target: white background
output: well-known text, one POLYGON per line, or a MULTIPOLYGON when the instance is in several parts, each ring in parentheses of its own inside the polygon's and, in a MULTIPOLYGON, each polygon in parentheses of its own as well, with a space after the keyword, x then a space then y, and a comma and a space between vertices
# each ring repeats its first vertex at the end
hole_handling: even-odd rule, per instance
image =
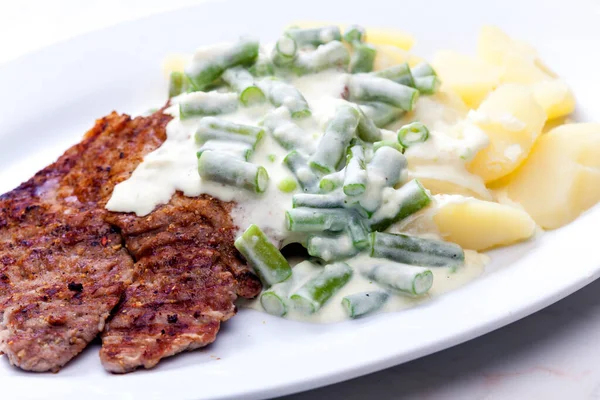
MULTIPOLYGON (((288 397, 295 400, 316 399, 358 399, 369 398, 392 399, 405 398, 428 399, 565 399, 600 398, 600 288, 600 282, 596 282, 564 300, 523 320, 473 341, 401 366, 347 382, 288 397)), ((198 3, 193 0, 131 0, 127 1, 105 0, 45 0, 11 1, 0 0, 0 63, 7 62, 23 54, 82 33, 95 30, 121 22, 198 3)))

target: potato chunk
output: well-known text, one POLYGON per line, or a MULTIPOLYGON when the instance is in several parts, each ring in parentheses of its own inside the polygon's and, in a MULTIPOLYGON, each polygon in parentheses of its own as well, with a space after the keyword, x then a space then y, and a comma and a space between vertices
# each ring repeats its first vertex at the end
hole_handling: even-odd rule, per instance
POLYGON ((511 206, 475 199, 465 199, 467 200, 442 204, 438 212, 432 217, 443 239, 459 244, 463 248, 480 251, 521 241, 529 238, 534 234, 536 227, 534 220, 524 211, 511 206))
POLYGON ((502 74, 500 79, 502 83, 515 83, 531 85, 534 92, 534 96, 546 113, 548 119, 558 118, 572 113, 575 107, 575 101, 572 91, 565 82, 560 79, 543 63, 535 49, 525 43, 511 38, 497 27, 486 26, 481 29, 478 41, 478 55, 482 60, 502 68, 502 74))
POLYGON ((546 116, 542 108, 535 100, 530 89, 521 85, 507 84, 499 87, 482 103, 476 113, 471 114, 471 119, 488 135, 490 142, 489 146, 478 153, 468 167, 470 171, 480 176, 488 183, 507 175, 516 169, 525 159, 529 153, 535 141, 540 134, 546 120, 546 116))
POLYGON ((560 126, 540 137, 526 162, 513 174, 507 178, 506 193, 511 200, 520 203, 539 225, 546 229, 554 229, 569 223, 600 200, 600 128, 600 124, 590 123, 575 123, 560 126))
POLYGON ((470 108, 476 108, 487 95, 499 84, 502 71, 500 68, 479 59, 451 51, 440 51, 434 56, 432 64, 443 83, 451 87, 462 99, 470 108))

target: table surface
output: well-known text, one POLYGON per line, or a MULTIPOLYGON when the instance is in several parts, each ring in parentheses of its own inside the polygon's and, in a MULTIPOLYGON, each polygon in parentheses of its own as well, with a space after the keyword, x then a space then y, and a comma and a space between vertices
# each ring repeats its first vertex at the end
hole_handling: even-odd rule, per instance
MULTIPOLYGON (((600 332, 600 280, 569 297, 531 316, 484 336, 447 350, 383 371, 342 383, 286 397, 285 400, 354 399, 372 398, 387 399, 527 399, 531 398, 560 399, 568 398, 577 399, 600 398, 600 369, 597 362, 600 358, 600 348, 595 341, 600 332)), ((198 0, 85 0, 33 0, 18 2, 11 0, 0 0, 0 64, 23 54, 82 33, 95 30, 121 22, 198 3, 198 0)))

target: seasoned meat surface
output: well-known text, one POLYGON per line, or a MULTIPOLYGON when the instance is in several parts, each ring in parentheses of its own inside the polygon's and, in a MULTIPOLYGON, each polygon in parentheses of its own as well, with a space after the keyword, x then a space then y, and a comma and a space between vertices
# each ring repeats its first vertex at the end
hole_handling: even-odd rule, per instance
POLYGON ((102 362, 109 371, 126 372, 139 366, 152 367, 163 357, 205 345, 215 340, 220 323, 233 315, 235 296, 254 297, 260 290, 260 282, 239 259, 233 244, 234 229, 228 212, 230 205, 206 196, 191 199, 176 194, 170 202, 144 217, 107 212, 104 208, 115 185, 128 178, 146 154, 157 148, 166 138, 165 127, 171 117, 158 112, 149 117, 132 118, 114 113, 99 120, 80 143, 70 149, 55 163, 44 169, 18 188, 0 197, 0 348, 14 365, 33 371, 56 371, 81 351, 103 328, 112 309, 115 314, 103 335, 102 362))
POLYGON ((101 360, 106 369, 113 372, 127 372, 141 366, 151 368, 163 358, 185 350, 190 350, 204 346, 214 341, 220 324, 234 315, 236 294, 246 297, 255 297, 261 289, 257 278, 247 270, 238 258, 233 243, 234 227, 229 216, 227 204, 207 196, 192 199, 176 194, 168 205, 162 206, 146 217, 139 218, 129 215, 113 215, 111 221, 121 229, 129 250, 136 260, 136 281, 125 291, 125 300, 120 305, 102 336, 101 360))
POLYGON ((38 371, 56 371, 84 349, 87 344, 103 330, 106 320, 132 278, 133 261, 122 245, 122 239, 117 230, 104 220, 106 212, 96 204, 101 199, 97 194, 79 198, 70 182, 73 174, 85 167, 85 154, 100 144, 103 134, 119 125, 120 120, 116 117, 106 121, 103 130, 97 126, 87 134, 83 141, 70 149, 58 160, 12 191, 0 196, 0 351, 6 355, 11 363, 25 370, 38 371))

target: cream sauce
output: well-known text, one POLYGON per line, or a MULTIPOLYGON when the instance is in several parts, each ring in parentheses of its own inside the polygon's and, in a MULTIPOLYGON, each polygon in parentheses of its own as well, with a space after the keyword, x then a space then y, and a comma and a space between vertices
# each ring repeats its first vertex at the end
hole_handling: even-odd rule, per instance
MULTIPOLYGON (((202 180, 198 174, 196 153, 200 146, 195 141, 194 135, 201 117, 180 120, 178 103, 195 94, 190 92, 171 99, 171 106, 165 112, 175 117, 167 126, 167 139, 159 148, 147 155, 128 180, 117 185, 106 208, 114 212, 133 212, 139 216, 147 215, 157 206, 167 203, 177 190, 190 197, 208 194, 225 201, 236 202, 231 215, 241 234, 250 224, 256 224, 276 243, 283 245, 297 240, 299 236, 287 231, 285 224, 285 210, 291 208, 293 193, 284 193, 277 188, 278 182, 294 177, 282 162, 289 151, 280 146, 270 133, 264 134, 249 161, 266 168, 270 178, 267 190, 262 194, 255 194, 242 189, 202 180)), ((452 188, 458 188, 454 192, 486 198, 491 197, 481 179, 467 172, 466 164, 479 150, 487 145, 487 136, 461 113, 434 96, 419 98, 415 112, 408 114, 399 124, 415 120, 423 121, 430 129, 430 140, 407 149, 408 175, 403 179, 418 178, 426 182, 442 182, 452 188)), ((252 107, 240 107, 234 112, 217 117, 241 124, 283 126, 281 135, 285 135, 287 130, 304 130, 306 140, 297 144, 310 151, 316 144, 338 105, 346 102, 341 97, 349 75, 335 70, 329 70, 315 74, 292 78, 287 81, 301 92, 311 108, 312 117, 293 121, 285 107, 276 108, 266 104, 252 107)), ((462 285, 481 273, 488 257, 466 250, 466 264, 458 268, 430 268, 434 275, 434 284, 428 295, 417 299, 399 295, 391 297, 380 311, 385 312, 406 308, 462 285)), ((305 315, 291 310, 286 317, 310 322, 333 322, 347 318, 341 305, 341 299, 348 294, 376 289, 377 285, 360 273, 361 269, 380 261, 362 253, 346 261, 355 269, 352 279, 317 314, 305 315)), ((460 201, 463 196, 443 197, 436 196, 436 201, 424 211, 390 228, 392 232, 404 231, 423 236, 439 238, 427 216, 443 201, 460 201), (407 224, 418 219, 419 223, 407 224)), ((292 277, 288 281, 275 285, 274 289, 290 293, 313 276, 321 268, 307 262, 296 265, 292 277)), ((384 139, 396 139, 395 130, 383 130, 384 139)), ((247 303, 249 307, 262 310, 259 300, 247 303)))

